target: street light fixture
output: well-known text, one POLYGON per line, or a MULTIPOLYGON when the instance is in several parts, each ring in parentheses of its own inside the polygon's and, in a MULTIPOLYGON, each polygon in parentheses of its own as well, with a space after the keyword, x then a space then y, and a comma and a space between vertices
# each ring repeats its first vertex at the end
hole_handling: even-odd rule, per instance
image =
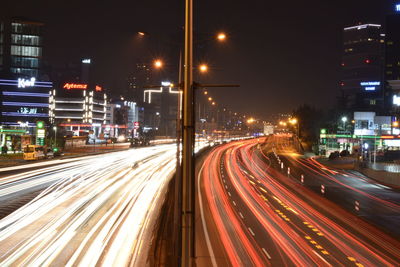
POLYGON ((204 95, 207 95, 208 93, 208 91, 204 91, 204 95))
POLYGON ((347 120, 348 120, 346 116, 343 116, 341 119, 343 123, 343 128, 345 132, 346 130, 346 124, 347 120))
POLYGON ((163 64, 163 62, 159 59, 158 59, 154 61, 154 67, 158 69, 162 68, 163 64))
POLYGON ((56 140, 57 133, 56 135, 57 130, 57 126, 53 126, 54 134, 54 145, 56 148, 57 144, 57 138, 56 140))
POLYGON ((208 100, 211 101, 213 100, 212 97, 209 97, 208 100))
POLYGON ((226 40, 226 34, 221 32, 221 34, 220 32, 217 36, 218 41, 221 41, 222 42, 226 40))
POLYGON ((205 64, 201 64, 199 67, 200 72, 205 73, 208 71, 208 66, 205 64))

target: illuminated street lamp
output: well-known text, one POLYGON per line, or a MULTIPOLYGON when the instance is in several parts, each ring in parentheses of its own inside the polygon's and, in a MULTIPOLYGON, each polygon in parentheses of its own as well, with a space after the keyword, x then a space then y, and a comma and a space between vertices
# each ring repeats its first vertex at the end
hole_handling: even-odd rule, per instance
POLYGON ((158 69, 162 68, 163 64, 164 63, 160 60, 158 59, 154 61, 154 67, 158 69))
POLYGON ((222 42, 226 40, 226 34, 221 32, 221 34, 220 32, 217 36, 218 41, 221 41, 222 42))
POLYGON ((205 64, 201 64, 199 67, 200 72, 205 73, 208 71, 208 66, 205 64))
POLYGON ((255 119, 253 118, 249 118, 247 121, 248 124, 254 123, 255 121, 255 119))
POLYGON ((55 126, 53 127, 54 133, 54 144, 55 148, 57 145, 57 141, 56 137, 57 133, 56 135, 57 130, 57 126, 55 126))
POLYGON ((213 100, 212 97, 209 97, 208 100, 211 101, 213 100))
POLYGON ((212 105, 216 105, 216 103, 214 102, 212 102, 212 105))
POLYGON ((343 128, 345 132, 346 130, 346 123, 348 119, 346 118, 348 117, 343 116, 341 119, 343 123, 343 128))
POLYGON ((204 95, 207 95, 208 93, 208 91, 204 91, 204 95))
POLYGON ((399 122, 398 121, 394 121, 393 123, 393 127, 399 127, 399 122))

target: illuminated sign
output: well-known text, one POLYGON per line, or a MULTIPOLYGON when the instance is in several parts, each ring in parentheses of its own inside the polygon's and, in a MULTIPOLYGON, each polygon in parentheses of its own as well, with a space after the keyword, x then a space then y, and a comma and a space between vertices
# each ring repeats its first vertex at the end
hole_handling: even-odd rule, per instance
POLYGON ((381 83, 379 81, 375 81, 373 82, 361 82, 360 85, 363 86, 379 86, 381 83))
POLYGON ((360 85, 365 88, 363 89, 366 91, 374 91, 378 89, 377 86, 378 88, 381 84, 381 82, 377 81, 370 81, 368 82, 361 82, 360 85))
POLYGON ((37 121, 36 123, 36 127, 39 129, 43 129, 44 127, 44 122, 42 121, 37 121))
POLYGON ((84 64, 90 64, 91 63, 91 59, 83 59, 82 62, 84 64))
POLYGON ((397 106, 400 106, 400 97, 396 95, 394 95, 393 98, 393 104, 397 106))
POLYGON ((85 84, 79 84, 71 83, 67 83, 65 84, 64 84, 63 88, 68 90, 75 89, 80 89, 84 90, 88 88, 86 87, 89 85, 85 84))
POLYGON ((97 85, 95 87, 95 91, 100 92, 102 91, 102 87, 97 85))
POLYGON ((163 87, 164 86, 169 86, 172 84, 170 82, 166 81, 161 83, 163 87))
POLYGON ((44 138, 45 136, 45 129, 38 129, 37 132, 37 138, 44 138))
POLYGON ((25 78, 20 78, 16 80, 0 79, 0 85, 11 86, 17 86, 18 88, 35 87, 52 88, 52 82, 45 82, 37 81, 36 78, 24 79, 25 78))
POLYGON ((33 77, 29 80, 28 80, 21 78, 18 79, 18 88, 32 87, 36 85, 35 84, 36 79, 33 77))
POLYGON ((36 114, 37 112, 37 108, 30 108, 26 107, 22 107, 16 112, 23 114, 36 114))
POLYGON ((396 12, 400 12, 400 4, 396 4, 395 7, 396 12))

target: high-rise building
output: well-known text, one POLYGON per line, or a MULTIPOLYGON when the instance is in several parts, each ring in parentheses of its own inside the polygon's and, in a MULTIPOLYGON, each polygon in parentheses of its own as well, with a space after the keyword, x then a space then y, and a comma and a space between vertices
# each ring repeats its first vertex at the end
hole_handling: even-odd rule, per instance
POLYGON ((136 66, 135 70, 127 79, 127 89, 125 93, 125 96, 130 99, 132 99, 137 102, 143 102, 144 100, 143 98, 145 87, 151 84, 152 80, 151 66, 149 64, 141 63, 137 63, 136 66))
MULTIPOLYGON (((385 79, 387 88, 386 103, 387 107, 389 107, 393 114, 400 117, 400 31, 399 33, 400 25, 400 13, 395 13, 387 16, 386 21, 386 35, 385 58, 385 79)), ((399 12, 399 11, 396 7, 396 11, 399 12)))
POLYGON ((49 119, 49 93, 53 88, 53 83, 42 77, 40 72, 42 53, 42 23, 20 18, 13 18, 0 21, 0 99, 1 103, 0 108, 0 146, 6 145, 9 140, 13 143, 19 143, 21 145, 25 139, 21 137, 28 134, 34 136, 36 127, 38 121, 48 129, 49 119))
POLYGON ((384 36, 381 32, 381 25, 373 24, 363 24, 350 27, 344 28, 343 37, 344 44, 343 48, 342 67, 342 77, 340 84, 343 98, 344 108, 349 111, 370 111, 383 112, 384 106, 384 86, 382 86, 383 66, 383 58, 384 36))
POLYGON ((43 23, 33 21, 24 19, 15 18, 8 20, 0 21, 0 76, 25 77, 34 77, 38 78, 40 74, 40 69, 42 61, 42 33, 43 23))

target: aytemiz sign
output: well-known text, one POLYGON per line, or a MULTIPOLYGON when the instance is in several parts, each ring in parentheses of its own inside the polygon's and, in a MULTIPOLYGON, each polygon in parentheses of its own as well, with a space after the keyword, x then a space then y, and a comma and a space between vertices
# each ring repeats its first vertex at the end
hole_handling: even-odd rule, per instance
POLYGON ((81 84, 71 83, 68 83, 64 84, 63 88, 68 90, 75 89, 79 89, 83 90, 87 89, 88 85, 86 84, 81 84))

